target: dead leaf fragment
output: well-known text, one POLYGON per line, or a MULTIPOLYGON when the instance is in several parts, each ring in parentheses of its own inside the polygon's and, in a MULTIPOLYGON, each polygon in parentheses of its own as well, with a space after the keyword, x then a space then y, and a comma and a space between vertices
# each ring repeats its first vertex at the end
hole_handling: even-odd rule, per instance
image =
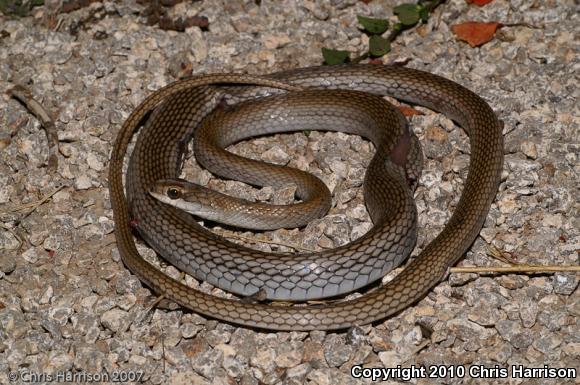
POLYGON ((459 24, 453 25, 451 27, 454 34, 461 40, 468 42, 473 47, 481 46, 489 41, 494 37, 495 33, 502 25, 501 23, 493 22, 467 22, 459 24))
POLYGON ((417 115, 421 115, 423 114, 419 111, 411 107, 401 105, 397 107, 399 108, 399 109, 403 114, 403 115, 407 117, 417 115))
POLYGON ((494 0, 466 0, 467 3, 472 3, 479 6, 483 6, 487 4, 492 2, 494 0))

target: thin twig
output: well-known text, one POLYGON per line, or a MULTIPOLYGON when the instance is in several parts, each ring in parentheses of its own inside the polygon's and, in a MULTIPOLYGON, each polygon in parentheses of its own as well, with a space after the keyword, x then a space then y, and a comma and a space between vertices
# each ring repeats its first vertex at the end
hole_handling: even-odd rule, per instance
POLYGON ((519 263, 512 258, 511 253, 506 252, 499 249, 493 245, 489 245, 488 252, 487 254, 492 257, 511 266, 495 267, 452 267, 450 270, 451 273, 531 273, 554 272, 564 271, 569 272, 580 271, 580 266, 544 265, 528 265, 519 263))
POLYGON ((9 214, 18 212, 23 210, 28 209, 28 211, 24 213, 20 220, 21 221, 33 212, 40 206, 61 190, 67 186, 64 184, 56 188, 41 199, 37 201, 11 207, 10 209, 1 214, 9 214))
MULTIPOLYGON (((18 244, 18 246, 14 249, 19 249, 23 244, 23 242, 21 238, 17 235, 15 231, 5 225, 6 224, 0 223, 0 227, 6 230, 7 231, 17 240, 18 244)), ((8 248, 4 247, 0 247, 0 250, 8 250, 8 248)))
POLYGON ((166 373, 166 360, 165 343, 165 339, 164 330, 160 323, 159 319, 157 325, 160 330, 160 340, 162 349, 163 365, 163 372, 166 373))
POLYGON ((137 323, 139 323, 150 313, 154 310, 165 297, 165 295, 164 294, 160 294, 149 306, 147 306, 143 314, 143 316, 139 319, 137 323))
POLYGON ((502 23, 500 24, 504 27, 516 27, 520 26, 525 27, 531 29, 544 29, 541 27, 535 26, 526 22, 520 22, 516 23, 502 23))
POLYGON ((23 127, 24 127, 29 118, 25 117, 20 118, 11 124, 9 126, 7 122, 8 119, 6 114, 3 120, 2 125, 10 128, 5 132, 0 133, 0 150, 2 150, 10 144, 13 136, 23 127))
POLYGON ((514 265, 516 266, 498 267, 454 267, 450 269, 450 273, 532 273, 555 272, 580 272, 580 266, 570 266, 548 265, 544 266, 540 265, 514 265))
POLYGON ((487 255, 488 255, 498 260, 508 264, 509 265, 519 265, 520 263, 513 259, 511 253, 498 249, 497 247, 492 244, 490 244, 488 248, 488 250, 487 255))
POLYGON ((30 112, 35 115, 40 122, 46 133, 49 147, 48 166, 48 171, 52 173, 56 171, 58 166, 58 159, 57 155, 58 149, 58 138, 55 124, 50 116, 39 102, 34 99, 31 92, 23 86, 17 85, 10 90, 9 93, 12 97, 23 103, 30 112))

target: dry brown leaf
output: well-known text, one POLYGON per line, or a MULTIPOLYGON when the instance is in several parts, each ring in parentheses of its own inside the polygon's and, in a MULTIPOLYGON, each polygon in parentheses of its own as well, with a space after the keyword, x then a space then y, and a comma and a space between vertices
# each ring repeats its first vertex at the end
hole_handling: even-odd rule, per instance
POLYGON ((475 4, 479 6, 483 6, 487 4, 492 2, 494 0, 466 0, 467 3, 471 3, 475 4))
POLYGON ((417 115, 421 115, 423 114, 419 111, 411 107, 400 105, 402 106, 398 106, 399 110, 403 113, 403 115, 408 117, 410 116, 417 115))
POLYGON ((467 22, 459 24, 453 25, 451 27, 454 34, 461 40, 468 42, 473 47, 481 46, 489 41, 494 37, 495 33, 502 25, 501 23, 493 22, 467 22))

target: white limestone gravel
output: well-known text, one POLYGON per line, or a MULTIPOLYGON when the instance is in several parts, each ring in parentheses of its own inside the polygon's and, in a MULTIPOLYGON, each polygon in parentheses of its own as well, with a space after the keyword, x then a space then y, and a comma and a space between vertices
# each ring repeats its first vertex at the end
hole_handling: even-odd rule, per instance
MULTIPOLYGON (((238 71, 257 74, 321 64, 321 46, 361 52, 369 39, 357 28, 356 15, 391 18, 395 0, 365 2, 352 0, 209 1, 182 2, 169 11, 172 15, 209 17, 209 31, 194 26, 183 32, 164 31, 155 26, 146 26, 138 13, 145 8, 131 0, 99 2, 69 14, 57 14, 58 30, 46 28, 58 2, 51 1, 23 19, 0 15, 0 135, 5 146, 0 153, 0 383, 25 382, 25 374, 83 373, 88 374, 119 373, 150 384, 355 384, 370 382, 351 376, 352 366, 387 368, 439 365, 455 368, 483 366, 507 369, 518 366, 580 369, 578 274, 570 273, 522 275, 453 274, 414 306, 387 320, 340 333, 273 333, 246 329, 208 319, 164 301, 150 313, 146 311, 154 296, 123 266, 115 245, 107 182, 108 160, 114 139, 124 119, 149 93, 174 80, 183 63, 191 63, 193 73, 238 71), (59 167, 55 176, 46 175, 48 143, 36 120, 5 92, 17 84, 26 85, 54 116, 59 138, 59 167), (24 207, 43 198, 61 184, 66 186, 31 212, 24 207), (11 131, 21 119, 27 122, 16 132, 11 131)), ((485 7, 468 6, 463 0, 451 0, 440 6, 426 25, 399 36, 385 62, 408 62, 408 66, 443 75, 468 87, 487 100, 504 123, 506 158, 502 183, 483 230, 461 264, 467 266, 495 266, 500 263, 487 256, 489 242, 523 263, 577 265, 580 246, 579 193, 578 26, 580 22, 577 1, 496 0, 485 7), (449 25, 471 20, 530 24, 500 29, 494 40, 477 49, 455 39, 449 25)), ((372 146, 357 136, 312 132, 262 138, 232 146, 240 154, 309 170, 323 180, 334 193, 331 215, 301 230, 282 230, 254 236, 309 248, 335 247, 362 235, 370 225, 362 197, 362 176, 372 154, 372 146)), ((422 140, 427 159, 416 196, 420 217, 420 232, 416 254, 442 229, 459 197, 469 159, 468 137, 447 119, 422 108, 424 115, 412 117, 412 127, 422 140)), ((226 192, 254 199, 288 201, 294 190, 257 189, 212 177, 188 159, 183 176, 226 192)), ((486 379, 476 380, 482 384, 573 384, 578 379, 486 379)), ((411 379, 412 384, 459 384, 476 382, 467 372, 463 378, 411 379)), ((289 247, 251 243, 262 250, 292 251, 289 247)), ((215 294, 216 290, 187 277, 186 281, 215 294)), ((139 252, 165 266, 142 244, 139 252)), ((214 229, 221 234, 232 235, 231 229, 214 229)), ((180 276, 174 268, 166 268, 171 275, 180 276)))

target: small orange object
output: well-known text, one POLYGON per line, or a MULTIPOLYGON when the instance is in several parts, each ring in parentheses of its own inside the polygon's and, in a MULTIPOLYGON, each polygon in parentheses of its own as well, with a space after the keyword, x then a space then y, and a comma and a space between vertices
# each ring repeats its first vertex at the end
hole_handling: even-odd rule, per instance
POLYGON ((398 106, 399 109, 403 114, 405 116, 421 115, 423 114, 419 111, 411 107, 405 106, 399 105, 401 106, 398 106))
POLYGON ((483 6, 493 1, 494 0, 466 0, 467 3, 471 3, 475 4, 479 6, 483 6))
POLYGON ((495 33, 502 25, 501 23, 493 22, 467 22, 460 24, 452 25, 451 28, 453 32, 458 38, 467 42, 473 47, 481 46, 489 41, 494 37, 495 33))

